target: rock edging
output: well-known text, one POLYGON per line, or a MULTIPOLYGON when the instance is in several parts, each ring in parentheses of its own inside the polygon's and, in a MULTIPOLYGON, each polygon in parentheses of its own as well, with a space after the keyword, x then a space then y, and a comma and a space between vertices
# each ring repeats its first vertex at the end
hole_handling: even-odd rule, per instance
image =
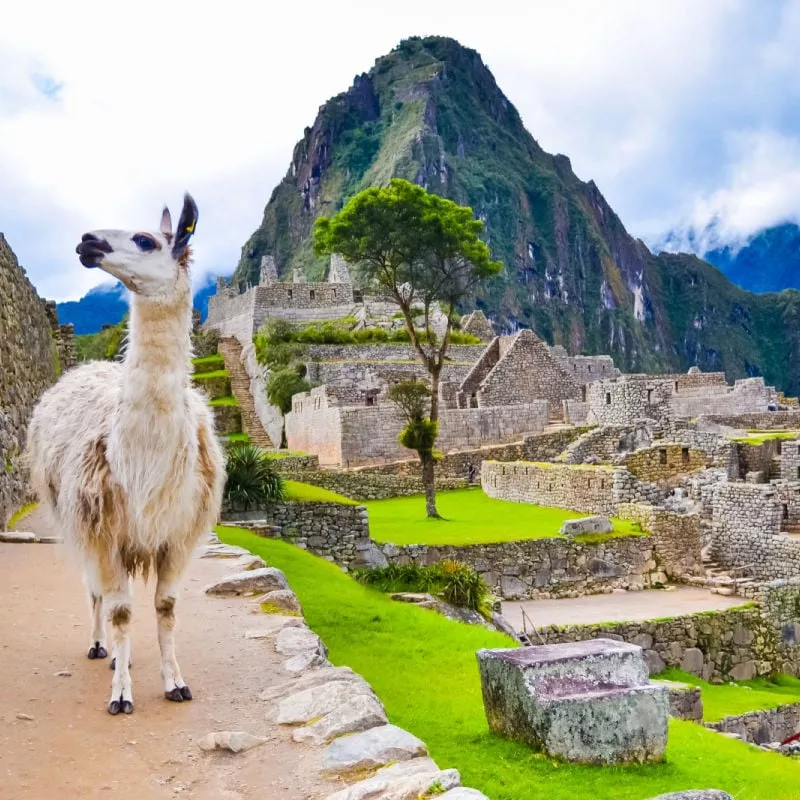
MULTIPOLYGON (((263 629, 246 632, 248 637, 268 640, 279 654, 285 657, 283 665, 288 677, 286 681, 263 692, 258 698, 270 706, 270 715, 275 724, 293 727, 293 740, 322 747, 323 770, 328 775, 340 777, 348 785, 326 798, 330 800, 379 800, 385 798, 426 796, 434 791, 440 800, 488 800, 481 792, 461 787, 459 771, 453 769, 441 770, 429 756, 426 744, 410 733, 390 723, 382 703, 366 681, 347 667, 334 667, 328 660, 325 644, 307 625, 303 617, 295 611, 295 616, 266 614, 263 629)), ((260 566, 246 549, 221 544, 213 533, 202 557, 231 558, 234 572, 204 589, 208 595, 232 595, 256 598, 263 593, 267 575, 273 591, 280 591, 284 602, 292 591, 281 570, 260 566)), ((291 607, 301 609, 295 595, 291 607)))

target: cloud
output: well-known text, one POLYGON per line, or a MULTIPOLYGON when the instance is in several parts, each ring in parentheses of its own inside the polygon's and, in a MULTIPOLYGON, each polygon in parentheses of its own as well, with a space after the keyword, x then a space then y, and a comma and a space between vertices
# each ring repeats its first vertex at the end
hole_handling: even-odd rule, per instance
POLYGON ((79 0, 66 4, 28 0, 0 30, 0 227, 43 295, 59 299, 75 299, 103 277, 79 266, 73 248, 84 230, 101 227, 154 227, 164 201, 176 212, 184 190, 190 190, 201 208, 196 245, 196 274, 232 271, 246 237, 258 226, 266 201, 288 167, 293 147, 322 104, 407 35, 449 35, 478 50, 542 147, 568 154, 581 178, 594 178, 634 234, 647 236, 720 207, 737 230, 751 220, 786 215, 798 201, 776 185, 800 163, 791 142, 798 129, 798 67, 800 2, 656 0, 497 2, 407 2, 391 9, 353 0, 333 4, 310 0, 301 6, 231 0, 205 13, 195 2, 142 0, 135 5, 79 0), (768 157, 776 142, 783 143, 781 159, 768 157), (764 212, 747 211, 758 200, 764 212))

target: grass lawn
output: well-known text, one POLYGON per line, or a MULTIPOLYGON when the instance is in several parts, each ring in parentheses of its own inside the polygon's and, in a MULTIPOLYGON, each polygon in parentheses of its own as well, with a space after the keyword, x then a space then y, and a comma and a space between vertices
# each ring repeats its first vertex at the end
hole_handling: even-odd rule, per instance
POLYGON ((224 369, 224 361, 223 357, 217 354, 193 359, 192 362, 196 372, 204 372, 212 370, 219 370, 224 369))
POLYGON ((192 377, 194 381, 200 381, 218 378, 226 378, 230 376, 226 369, 217 369, 217 370, 199 373, 195 373, 192 377))
POLYGON ((745 444, 758 445, 771 440, 792 440, 797 438, 800 431, 773 431, 748 430, 746 436, 740 437, 732 437, 731 441, 745 444))
POLYGON ((684 682, 701 688, 705 722, 715 722, 727 716, 734 716, 752 711, 767 709, 782 705, 800 702, 800 679, 786 675, 779 676, 773 681, 760 679, 732 684, 713 685, 695 676, 676 669, 667 669, 657 677, 665 679, 684 682))
POLYGON ((216 398, 209 401, 209 405, 213 407, 216 406, 239 406, 238 402, 235 397, 231 396, 225 396, 216 398))
POLYGON ((337 493, 318 487, 312 485, 290 480, 284 480, 284 491, 286 500, 309 502, 328 502, 354 506, 361 504, 357 502, 337 493))
MULTIPOLYGON (((398 544, 450 545, 488 543, 554 537, 565 520, 589 516, 583 513, 556 508, 501 500, 490 498, 478 487, 437 492, 437 507, 444 520, 432 520, 425 517, 425 497, 421 495, 363 502, 368 507, 371 536, 377 541, 398 544)), ((630 521, 612 518, 614 533, 599 536, 595 534, 584 537, 576 537, 577 541, 601 541, 614 536, 641 535, 641 530, 637 524, 630 521)))
POLYGON ((238 433, 231 433, 226 436, 227 441, 231 443, 247 443, 251 441, 247 433, 240 432, 238 433))
POLYGON ((501 634, 447 620, 436 613, 391 600, 374 590, 360 585, 334 565, 281 541, 264 539, 234 528, 218 527, 218 533, 223 541, 245 547, 284 571, 302 603, 308 623, 326 643, 332 663, 349 666, 369 680, 386 707, 390 720, 423 739, 441 768, 459 768, 464 785, 477 788, 493 800, 642 800, 670 791, 711 787, 726 790, 739 800, 797 800, 800 795, 800 763, 727 738, 686 721, 671 720, 667 762, 657 765, 622 767, 595 767, 556 763, 516 743, 490 735, 484 715, 475 651, 483 647, 513 647, 513 641, 501 634))

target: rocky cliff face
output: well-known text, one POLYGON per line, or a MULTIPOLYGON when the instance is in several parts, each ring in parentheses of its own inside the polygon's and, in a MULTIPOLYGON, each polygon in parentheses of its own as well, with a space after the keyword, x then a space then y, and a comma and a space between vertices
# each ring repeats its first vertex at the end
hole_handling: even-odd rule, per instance
POLYGON ((13 512, 27 497, 24 472, 21 462, 27 424, 32 409, 41 392, 55 381, 60 365, 51 325, 44 304, 27 278, 2 234, 0 234, 0 530, 13 512))
POLYGON ((790 347, 782 328, 758 329, 763 307, 776 310, 776 316, 794 316, 798 298, 758 300, 730 285, 710 266, 694 258, 654 256, 642 242, 630 236, 593 181, 583 182, 574 174, 567 156, 546 154, 525 129, 518 114, 476 52, 445 38, 408 39, 354 81, 352 88, 326 103, 295 149, 289 170, 270 198, 261 224, 245 245, 232 282, 257 283, 261 256, 272 253, 282 275, 299 266, 311 278, 321 278, 326 265, 312 254, 310 231, 318 215, 335 213, 357 190, 386 183, 393 175, 406 178, 471 207, 486 224, 485 237, 495 256, 505 264, 504 274, 479 292, 478 303, 500 328, 532 327, 539 335, 576 353, 611 353, 623 371, 683 370, 696 363, 704 370, 725 370, 731 378, 756 373, 790 391, 797 389, 800 368, 787 367, 790 347))

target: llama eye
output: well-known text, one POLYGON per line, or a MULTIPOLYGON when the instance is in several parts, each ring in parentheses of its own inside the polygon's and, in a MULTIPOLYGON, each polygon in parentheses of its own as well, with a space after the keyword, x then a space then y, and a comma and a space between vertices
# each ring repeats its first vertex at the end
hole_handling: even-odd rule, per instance
POLYGON ((149 252, 155 249, 156 243, 149 237, 141 235, 132 236, 132 241, 136 244, 138 248, 144 252, 149 252))

